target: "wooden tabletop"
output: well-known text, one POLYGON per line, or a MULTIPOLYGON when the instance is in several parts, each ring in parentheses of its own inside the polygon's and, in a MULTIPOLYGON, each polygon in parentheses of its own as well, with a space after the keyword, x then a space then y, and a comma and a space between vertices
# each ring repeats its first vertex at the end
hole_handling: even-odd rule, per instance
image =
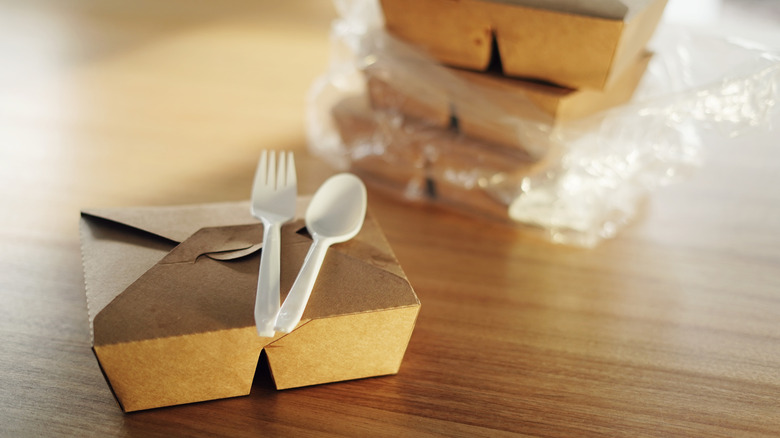
POLYGON ((116 403, 91 350, 78 237, 79 210, 89 207, 184 204, 248 199, 257 156, 261 148, 285 148, 297 151, 301 192, 311 192, 334 170, 306 153, 304 118, 307 89, 329 62, 328 31, 335 12, 330 2, 209 1, 0 1, 0 413, 0 436, 307 436, 330 435, 365 436, 778 436, 780 429, 780 157, 775 132, 756 131, 735 139, 707 136, 704 165, 679 184, 658 190, 643 204, 636 220, 616 237, 591 250, 551 244, 529 230, 493 223, 429 206, 415 206, 371 190, 369 203, 423 305, 399 375, 280 391, 274 390, 266 369, 259 371, 250 396, 125 414, 116 403))

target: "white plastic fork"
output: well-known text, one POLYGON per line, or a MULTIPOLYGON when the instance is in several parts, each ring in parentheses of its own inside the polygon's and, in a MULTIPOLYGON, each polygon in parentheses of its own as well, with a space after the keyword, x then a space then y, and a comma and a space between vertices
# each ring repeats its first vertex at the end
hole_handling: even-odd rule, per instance
POLYGON ((258 334, 262 337, 274 337, 274 324, 280 308, 280 250, 281 246, 280 231, 281 225, 291 220, 295 215, 297 191, 297 181, 293 153, 280 152, 278 164, 276 160, 276 152, 263 150, 256 171, 252 193, 251 214, 262 222, 264 230, 254 314, 258 334))

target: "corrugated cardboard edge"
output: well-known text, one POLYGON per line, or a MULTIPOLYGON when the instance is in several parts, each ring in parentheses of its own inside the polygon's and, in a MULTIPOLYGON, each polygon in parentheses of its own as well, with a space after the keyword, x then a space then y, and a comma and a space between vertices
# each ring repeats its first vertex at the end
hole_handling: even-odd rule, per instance
POLYGON ((117 400, 124 411, 129 412, 167 406, 246 395, 250 393, 253 379, 263 345, 269 339, 258 337, 254 326, 241 328, 115 344, 93 346, 93 350, 117 400), (182 353, 191 360, 181 360, 180 355, 172 353, 182 353))
POLYGON ((415 325, 420 308, 419 299, 417 305, 401 307, 375 312, 364 312, 312 320, 300 325, 292 333, 268 344, 265 349, 272 375, 277 389, 281 390, 318 384, 395 374, 398 373, 415 325))
POLYGON ((85 296, 87 311, 87 318, 89 327, 90 339, 90 344, 92 344, 94 340, 94 330, 92 314, 91 301, 91 294, 90 283, 88 280, 86 265, 85 246, 85 230, 86 224, 82 216, 79 219, 79 236, 80 256, 82 271, 82 277, 84 281, 85 289, 85 296))

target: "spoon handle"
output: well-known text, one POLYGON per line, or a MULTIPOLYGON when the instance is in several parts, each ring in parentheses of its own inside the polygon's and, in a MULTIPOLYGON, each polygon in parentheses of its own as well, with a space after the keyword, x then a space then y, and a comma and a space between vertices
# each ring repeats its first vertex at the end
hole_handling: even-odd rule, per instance
POLYGON ((279 312, 274 329, 283 333, 290 333, 296 326, 301 318, 310 296, 327 251, 330 245, 323 242, 323 240, 315 237, 304 260, 303 264, 279 312))

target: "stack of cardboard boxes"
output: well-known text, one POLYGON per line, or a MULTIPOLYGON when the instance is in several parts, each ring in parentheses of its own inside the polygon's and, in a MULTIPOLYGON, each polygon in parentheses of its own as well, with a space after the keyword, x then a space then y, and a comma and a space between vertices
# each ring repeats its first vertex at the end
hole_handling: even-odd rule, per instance
POLYGON ((652 56, 645 48, 661 17, 667 0, 387 0, 380 0, 388 37, 363 65, 368 101, 344 101, 334 107, 333 114, 342 139, 352 153, 352 167, 368 180, 409 193, 410 187, 418 187, 419 195, 494 216, 506 217, 506 206, 517 193, 518 181, 529 174, 540 172, 557 159, 553 132, 560 123, 588 116, 630 100, 652 56), (392 48, 393 37, 424 54, 416 57, 392 48))

